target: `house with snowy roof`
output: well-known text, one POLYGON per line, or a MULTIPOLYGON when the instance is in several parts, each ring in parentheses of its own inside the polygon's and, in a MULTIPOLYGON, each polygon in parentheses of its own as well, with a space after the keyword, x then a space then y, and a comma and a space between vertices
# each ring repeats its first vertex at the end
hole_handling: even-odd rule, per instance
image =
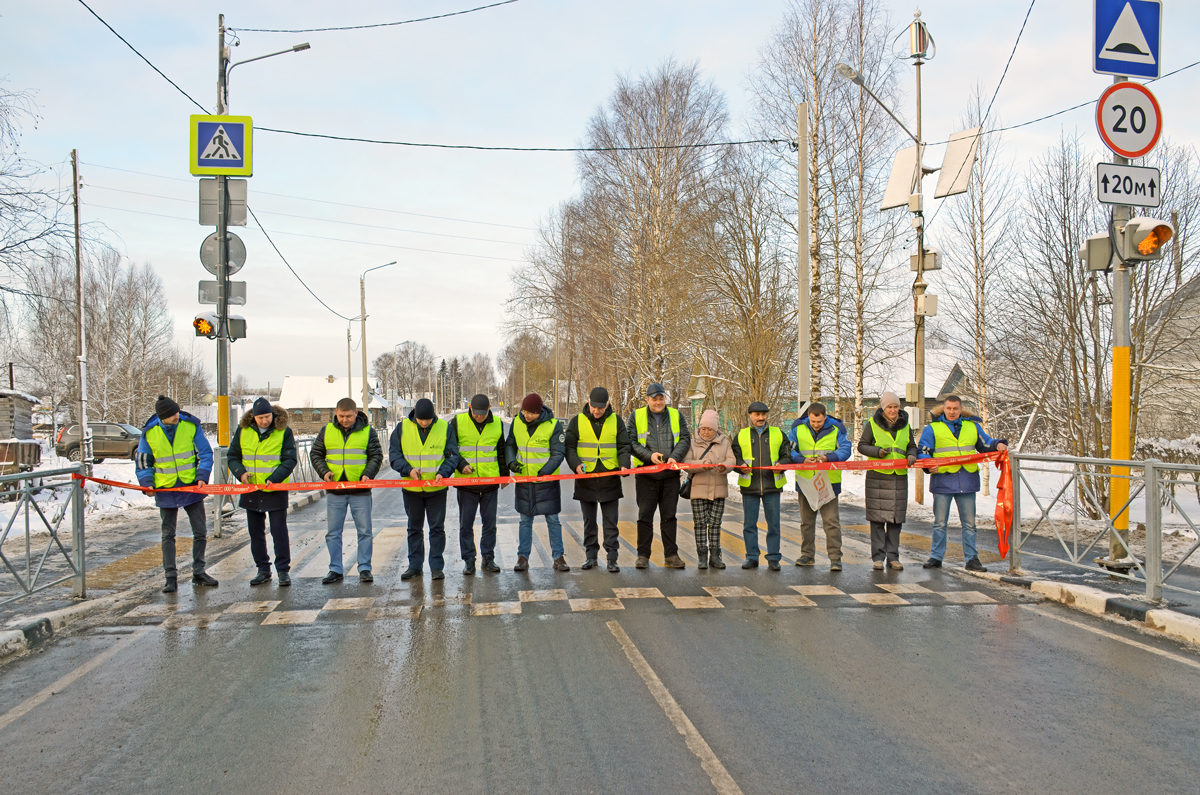
MULTIPOLYGON (((285 376, 278 404, 289 412, 289 423, 296 435, 316 434, 327 424, 334 420, 334 412, 337 402, 346 397, 352 397, 357 403, 361 403, 361 380, 329 376, 292 376, 285 376)), ((372 426, 382 434, 386 433, 388 404, 386 400, 372 392, 367 412, 372 426)))

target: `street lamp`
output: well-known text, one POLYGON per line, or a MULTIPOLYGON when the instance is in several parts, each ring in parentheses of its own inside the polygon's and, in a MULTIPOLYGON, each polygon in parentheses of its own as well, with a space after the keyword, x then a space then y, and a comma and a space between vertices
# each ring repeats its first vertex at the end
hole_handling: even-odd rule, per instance
MULTIPOLYGON (((214 482, 219 485, 225 481, 224 452, 229 443, 233 419, 229 400, 230 342, 229 315, 229 250, 227 177, 219 174, 216 178, 218 212, 217 219, 218 262, 217 267, 218 297, 216 316, 217 351, 218 442, 214 472, 214 482)), ((230 48, 225 45, 226 28, 223 14, 218 15, 218 59, 217 116, 228 114, 228 77, 234 66, 290 52, 299 52, 310 48, 308 43, 298 44, 289 49, 249 59, 230 65, 230 48)), ((216 511, 213 534, 216 539, 222 537, 221 526, 222 503, 216 511)))
POLYGON ((368 363, 367 359, 366 322, 367 316, 365 304, 365 275, 372 271, 382 269, 394 265, 396 260, 385 264, 368 269, 360 275, 360 296, 361 306, 360 310, 361 330, 360 344, 362 349, 362 392, 363 408, 370 419, 367 374, 368 363))
MULTIPOLYGON (((915 193, 909 197, 909 208, 913 215, 912 223, 917 239, 917 254, 914 259, 916 276, 912 289, 914 298, 915 341, 914 346, 914 394, 905 396, 918 407, 914 431, 918 437, 924 423, 925 403, 925 318, 934 313, 926 307, 924 272, 931 263, 927 263, 924 245, 923 193, 922 180, 926 173, 923 162, 921 95, 921 65, 931 59, 935 51, 932 39, 917 10, 914 21, 910 25, 910 56, 916 68, 916 130, 915 135, 866 85, 861 73, 846 63, 838 63, 835 68, 838 74, 856 85, 876 102, 899 126, 916 145, 915 193)), ((923 503, 924 470, 918 469, 916 474, 915 495, 918 503, 923 503)))

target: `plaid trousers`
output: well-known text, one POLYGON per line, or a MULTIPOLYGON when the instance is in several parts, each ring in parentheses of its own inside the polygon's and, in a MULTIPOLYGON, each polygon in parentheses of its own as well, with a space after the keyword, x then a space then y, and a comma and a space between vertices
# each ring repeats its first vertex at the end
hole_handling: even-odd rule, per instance
POLYGON ((726 498, 710 499, 692 499, 691 503, 694 522, 694 532, 698 553, 703 554, 710 550, 718 553, 721 548, 721 526, 726 498))

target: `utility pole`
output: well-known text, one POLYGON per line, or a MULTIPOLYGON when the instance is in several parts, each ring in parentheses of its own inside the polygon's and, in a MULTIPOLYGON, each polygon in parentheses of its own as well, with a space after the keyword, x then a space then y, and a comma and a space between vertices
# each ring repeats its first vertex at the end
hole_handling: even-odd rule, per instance
MULTIPOLYGON (((915 61, 916 91, 916 199, 915 207, 910 204, 917 241, 916 279, 913 285, 913 306, 915 325, 914 358, 914 379, 916 383, 917 412, 912 433, 919 440, 924 421, 926 397, 925 384, 925 316, 921 313, 919 305, 927 287, 924 277, 925 259, 923 203, 923 179, 925 174, 923 161, 922 98, 921 69, 927 46, 928 33, 918 10, 911 28, 910 40, 911 54, 915 61)), ((924 504, 924 482, 925 470, 917 468, 915 472, 914 492, 917 504, 924 504)))
POLYGON ((347 362, 348 394, 353 391, 352 382, 352 361, 351 354, 352 350, 351 345, 351 336, 350 323, 348 320, 347 333, 347 362))
MULTIPOLYGON (((1131 281, 1130 266, 1121 255, 1113 272, 1112 295, 1112 386, 1110 456, 1114 460, 1131 460, 1131 418, 1130 413, 1131 392, 1130 321, 1131 281)), ((1129 511, 1124 507, 1129 498, 1129 467, 1113 467, 1111 471, 1109 509, 1112 528, 1109 540, 1109 561, 1114 563, 1132 555, 1121 540, 1119 533, 1127 531, 1129 524, 1129 511)), ((1113 228, 1123 229, 1131 216, 1131 207, 1116 204, 1113 208, 1113 228)), ((1114 153, 1113 164, 1128 165, 1129 159, 1114 153)), ((1126 76, 1114 76, 1114 84, 1128 81, 1126 76)))
POLYGON ((370 419, 369 405, 368 372, 365 294, 365 273, 360 279, 360 308, 361 330, 360 341, 362 364, 362 409, 370 419))
MULTIPOLYGON (((73 183, 74 231, 76 282, 75 286, 76 296, 77 355, 79 398, 79 425, 81 433, 81 460, 85 475, 91 475, 93 459, 93 441, 87 418, 87 387, 86 342, 84 319, 82 258, 81 243, 81 212, 79 198, 79 174, 77 150, 72 149, 71 155, 73 183)), ((12 368, 10 363, 10 386, 12 379, 12 368)))
MULTIPOLYGON (((217 356, 218 443, 212 475, 214 484, 223 484, 225 480, 225 454, 230 440, 231 418, 231 407, 229 396, 230 349, 228 319, 229 314, 228 209, 227 176, 217 174, 217 249, 218 253, 217 356)), ((217 115, 227 115, 227 67, 229 55, 225 42, 224 15, 219 13, 218 29, 217 115)), ((214 538, 222 538, 221 523, 225 497, 221 496, 217 500, 213 529, 214 538)))
POLYGON ((805 402, 811 399, 811 354, 810 343, 811 297, 810 274, 811 241, 809 165, 809 149, 808 103, 799 103, 797 107, 798 206, 798 359, 797 412, 801 411, 805 402))

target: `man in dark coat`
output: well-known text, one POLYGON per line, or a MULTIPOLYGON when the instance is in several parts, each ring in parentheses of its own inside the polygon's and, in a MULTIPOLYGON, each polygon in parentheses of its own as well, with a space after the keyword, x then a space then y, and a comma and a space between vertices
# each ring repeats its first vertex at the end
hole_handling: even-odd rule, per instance
MULTIPOLYGON (((164 489, 208 483, 213 465, 213 453, 198 418, 182 410, 177 402, 168 397, 160 395, 155 405, 155 414, 144 425, 136 456, 136 477, 141 485, 148 488, 164 489)), ((161 526, 161 542, 165 577, 164 594, 177 592, 176 543, 176 527, 179 507, 187 513, 192 532, 193 584, 216 587, 219 582, 206 573, 204 556, 207 539, 207 525, 202 493, 155 491, 155 501, 160 510, 161 526)))
MULTIPOLYGON (((895 570, 904 570, 898 558, 898 548, 902 524, 905 520, 908 500, 908 474, 906 469, 888 470, 867 470, 865 477, 865 514, 870 525, 872 558, 875 570, 882 570, 886 564, 895 570)), ((917 441, 912 435, 907 414, 902 411, 897 393, 887 391, 881 396, 880 406, 864 424, 858 445, 858 452, 872 460, 906 459, 909 466, 915 463, 917 455, 917 441)))
MULTIPOLYGON (((665 389, 660 383, 650 383, 646 393, 646 406, 635 410, 629 417, 627 428, 631 436, 631 453, 635 465, 654 465, 669 462, 681 462, 690 449, 691 438, 685 417, 675 407, 668 407, 665 389)), ((680 471, 668 469, 660 472, 635 475, 635 490, 638 508, 636 568, 648 568, 653 540, 653 521, 656 510, 659 514, 665 566, 684 569, 685 564, 678 554, 676 516, 680 485, 680 471)))
MULTIPOLYGON (((448 445, 460 450, 455 477, 503 477, 510 473, 506 455, 502 421, 494 416, 490 408, 490 400, 486 394, 477 394, 472 397, 469 411, 457 415, 448 424, 448 445)), ((486 572, 496 573, 501 570, 494 562, 497 528, 497 513, 500 484, 493 483, 485 485, 456 486, 456 496, 459 509, 460 531, 459 537, 460 551, 464 564, 464 575, 475 574, 476 546, 474 536, 474 520, 477 513, 482 524, 479 548, 482 558, 481 568, 486 572)))
MULTIPOLYGON (((585 410, 570 420, 565 436, 566 458, 569 468, 578 474, 613 471, 630 467, 631 446, 626 426, 609 404, 609 393, 604 387, 596 387, 591 392, 585 410)), ((607 553, 608 571, 618 572, 619 529, 618 522, 619 501, 623 495, 620 479, 616 476, 578 479, 575 483, 574 498, 580 502, 585 528, 584 546, 588 561, 596 561, 599 552, 597 516, 597 506, 603 514, 604 546, 607 553)))
MULTIPOLYGON (((369 481, 378 474, 383 462, 382 447, 375 429, 370 426, 367 414, 358 409, 354 400, 348 397, 339 400, 335 407, 334 422, 328 423, 314 439, 310 451, 310 460, 316 473, 325 482, 369 481)), ((357 532, 356 556, 360 582, 372 583, 371 560, 373 546, 372 523, 373 492, 369 489, 329 490, 326 495, 327 521, 326 543, 330 558, 330 568, 322 583, 327 585, 343 581, 342 535, 347 509, 351 513, 357 532)))
MULTIPOLYGON (((286 482, 297 464, 297 453, 293 432, 288 426, 288 413, 281 406, 272 406, 266 398, 259 397, 239 422, 240 429, 231 439, 227 457, 229 469, 234 479, 244 484, 277 484, 286 482)), ((240 495, 239 504, 246 512, 251 553, 258 571, 249 584, 254 587, 271 581, 271 561, 266 544, 266 528, 269 519, 279 585, 285 587, 290 585, 290 548, 287 524, 288 492, 261 490, 240 495)))
MULTIPOLYGON (((540 395, 532 392, 523 399, 518 415, 513 419, 506 442, 506 455, 512 475, 539 476, 556 474, 565 457, 565 433, 549 408, 544 405, 540 395)), ((559 515, 561 511, 561 486, 557 480, 543 483, 517 483, 515 487, 515 507, 519 517, 518 558, 513 571, 526 571, 532 548, 533 521, 535 516, 545 516, 555 569, 569 571, 564 556, 565 552, 559 515)))

